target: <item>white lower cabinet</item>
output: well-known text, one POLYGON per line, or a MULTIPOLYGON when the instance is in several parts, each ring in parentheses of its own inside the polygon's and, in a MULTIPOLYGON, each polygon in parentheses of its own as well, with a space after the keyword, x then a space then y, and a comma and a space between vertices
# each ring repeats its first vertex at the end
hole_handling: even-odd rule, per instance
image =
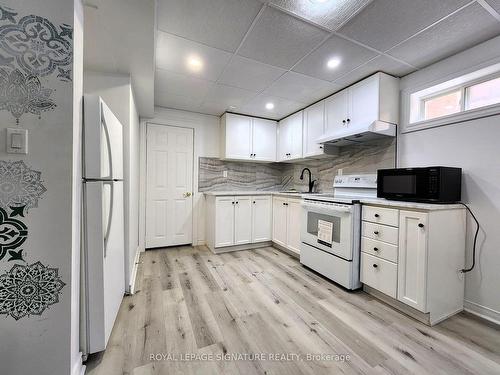
POLYGON ((301 216, 301 198, 290 198, 277 196, 273 198, 273 235, 272 240, 277 244, 290 250, 295 253, 300 253, 301 216))
POLYGON ((215 247, 220 247, 233 245, 234 241, 234 219, 235 215, 234 206, 234 197, 219 197, 215 198, 215 223, 218 223, 215 226, 215 247))
POLYGON ((235 203, 234 208, 234 245, 240 245, 247 244, 252 242, 252 201, 251 197, 247 196, 235 196, 234 199, 235 203))
POLYGON ((442 206, 423 205, 426 209, 419 209, 419 204, 414 204, 415 208, 395 207, 363 206, 363 213, 361 251, 361 280, 365 285, 394 299, 396 308, 409 307, 413 308, 404 311, 428 324, 433 325, 462 310, 464 294, 464 278, 460 271, 465 265, 465 236, 466 230, 465 209, 458 205, 442 206))
POLYGON ((267 241, 271 241, 272 237, 272 201, 271 196, 254 196, 252 202, 252 242, 254 243, 267 241))
POLYGON ((207 245, 212 251, 217 252, 217 249, 233 246, 249 245, 261 242, 271 241, 272 225, 272 215, 271 196, 265 195, 260 195, 256 196, 207 196, 207 215, 206 219, 207 239, 207 245))
POLYGON ((428 233, 427 229, 428 219, 428 214, 423 212, 413 211, 400 211, 400 225, 398 276, 398 300, 407 304, 423 312, 427 312, 426 300, 427 278, 427 267, 428 233))

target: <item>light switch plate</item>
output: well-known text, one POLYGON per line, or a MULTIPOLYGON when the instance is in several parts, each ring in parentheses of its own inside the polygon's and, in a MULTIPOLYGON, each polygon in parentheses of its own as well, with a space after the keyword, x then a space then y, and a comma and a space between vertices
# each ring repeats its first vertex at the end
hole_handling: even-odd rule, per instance
POLYGON ((6 136, 6 152, 13 154, 28 154, 28 130, 24 129, 12 128, 7 128, 6 131, 7 135, 6 136))

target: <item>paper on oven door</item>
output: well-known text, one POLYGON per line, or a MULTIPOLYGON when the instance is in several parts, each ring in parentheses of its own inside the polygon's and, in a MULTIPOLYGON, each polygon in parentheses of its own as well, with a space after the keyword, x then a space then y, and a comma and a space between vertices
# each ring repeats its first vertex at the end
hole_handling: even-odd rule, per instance
POLYGON ((324 244, 328 246, 332 246, 333 228, 333 223, 328 221, 320 220, 318 220, 318 242, 324 244))

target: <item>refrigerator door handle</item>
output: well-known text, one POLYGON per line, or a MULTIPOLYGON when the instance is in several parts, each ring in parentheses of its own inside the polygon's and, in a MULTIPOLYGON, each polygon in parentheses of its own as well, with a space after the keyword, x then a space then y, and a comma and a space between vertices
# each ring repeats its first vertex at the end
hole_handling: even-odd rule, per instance
POLYGON ((103 126, 106 139, 107 149, 108 154, 109 158, 108 157, 109 167, 109 174, 111 174, 107 177, 112 180, 113 174, 113 158, 111 146, 111 142, 108 128, 104 114, 104 109, 101 103, 101 116, 102 126, 103 126))
POLYGON ((109 234, 112 222, 113 215, 114 199, 114 182, 112 181, 105 181, 104 180, 103 185, 109 185, 110 187, 110 198, 108 219, 104 236, 104 259, 107 255, 107 248, 109 236, 109 234))

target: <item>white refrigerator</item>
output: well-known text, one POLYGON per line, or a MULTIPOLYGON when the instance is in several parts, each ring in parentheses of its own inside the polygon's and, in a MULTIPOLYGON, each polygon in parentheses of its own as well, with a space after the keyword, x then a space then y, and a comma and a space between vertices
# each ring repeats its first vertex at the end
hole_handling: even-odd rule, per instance
POLYGON ((82 349, 85 355, 101 351, 106 348, 125 290, 124 216, 123 183, 123 126, 100 97, 91 95, 84 95, 83 190, 83 221, 82 294, 82 349))

